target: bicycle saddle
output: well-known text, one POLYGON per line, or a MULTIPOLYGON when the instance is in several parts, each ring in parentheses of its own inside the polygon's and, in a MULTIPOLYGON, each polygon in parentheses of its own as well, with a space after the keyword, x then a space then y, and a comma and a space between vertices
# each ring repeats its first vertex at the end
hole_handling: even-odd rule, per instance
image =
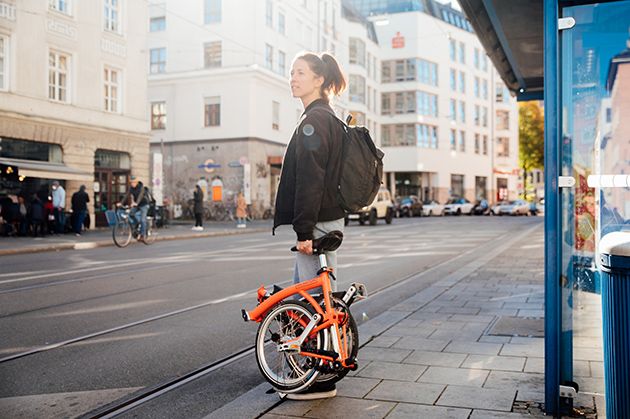
MULTIPOLYGON (((314 255, 323 253, 328 252, 334 251, 339 248, 343 240, 343 232, 336 230, 334 230, 317 239, 313 240, 312 246, 314 255)), ((293 251, 297 251, 297 247, 292 247, 291 250, 293 251)))

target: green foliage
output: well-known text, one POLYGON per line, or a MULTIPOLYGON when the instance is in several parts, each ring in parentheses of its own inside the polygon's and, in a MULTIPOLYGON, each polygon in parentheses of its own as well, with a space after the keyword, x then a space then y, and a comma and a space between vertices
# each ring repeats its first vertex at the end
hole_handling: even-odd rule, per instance
POLYGON ((524 170, 522 197, 527 200, 531 188, 527 183, 528 173, 535 169, 544 169, 544 116, 542 110, 537 101, 530 101, 519 104, 519 166, 524 170))

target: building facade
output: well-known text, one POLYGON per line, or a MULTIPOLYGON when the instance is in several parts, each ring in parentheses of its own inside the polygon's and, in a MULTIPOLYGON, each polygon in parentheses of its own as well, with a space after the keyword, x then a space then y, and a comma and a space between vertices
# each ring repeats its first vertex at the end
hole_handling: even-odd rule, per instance
POLYGON ((91 2, 73 1, 1 0, 0 6, 0 165, 19 177, 0 176, 0 195, 23 195, 27 198, 38 192, 45 201, 52 180, 60 181, 67 191, 67 210, 72 195, 82 184, 86 185, 91 201, 90 210, 92 225, 105 223, 104 212, 125 194, 129 175, 134 174, 143 179, 148 178, 149 151, 146 106, 146 70, 145 47, 146 33, 133 27, 130 23, 147 15, 147 6, 143 2, 100 0, 98 8, 91 2))

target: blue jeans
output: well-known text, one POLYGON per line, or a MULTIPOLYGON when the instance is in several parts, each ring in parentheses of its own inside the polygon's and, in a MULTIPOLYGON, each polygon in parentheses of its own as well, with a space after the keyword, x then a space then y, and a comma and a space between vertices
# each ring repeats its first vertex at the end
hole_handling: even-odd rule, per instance
POLYGON ((65 217, 64 208, 58 209, 60 208, 54 208, 53 212, 55 220, 55 230, 57 234, 61 234, 65 233, 65 217))
POLYGON ((74 216, 74 223, 73 227, 74 231, 76 234, 80 234, 82 230, 83 224, 84 223, 87 211, 83 210, 84 211, 77 211, 74 216))
POLYGON ((136 222, 139 222, 141 227, 140 234, 144 236, 146 235, 147 223, 147 216, 149 208, 149 206, 147 205, 137 206, 134 215, 136 222))

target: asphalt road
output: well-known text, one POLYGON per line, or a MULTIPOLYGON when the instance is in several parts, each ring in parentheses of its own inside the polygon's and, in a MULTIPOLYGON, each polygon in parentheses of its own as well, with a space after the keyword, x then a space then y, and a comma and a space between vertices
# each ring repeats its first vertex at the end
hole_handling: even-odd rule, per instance
MULTIPOLYGON (((0 257, 0 417, 74 417, 229 356, 253 344, 257 324, 242 322, 239 309, 255 307, 255 290, 262 284, 288 284, 292 275, 293 257, 289 250, 295 239, 289 228, 283 228, 275 236, 265 233, 163 242, 150 246, 133 246, 127 249, 105 248, 0 257)), ((536 217, 438 217, 430 218, 396 219, 392 225, 364 226, 350 225, 339 253, 339 288, 344 289, 354 281, 365 283, 372 297, 353 308, 356 318, 373 317, 406 296, 418 291, 431 283, 410 283, 394 291, 393 285, 410 276, 440 264, 455 269, 465 255, 490 251, 505 238, 543 221, 536 217)), ((262 382, 253 357, 248 356, 126 413, 126 417, 202 417, 262 382)))

